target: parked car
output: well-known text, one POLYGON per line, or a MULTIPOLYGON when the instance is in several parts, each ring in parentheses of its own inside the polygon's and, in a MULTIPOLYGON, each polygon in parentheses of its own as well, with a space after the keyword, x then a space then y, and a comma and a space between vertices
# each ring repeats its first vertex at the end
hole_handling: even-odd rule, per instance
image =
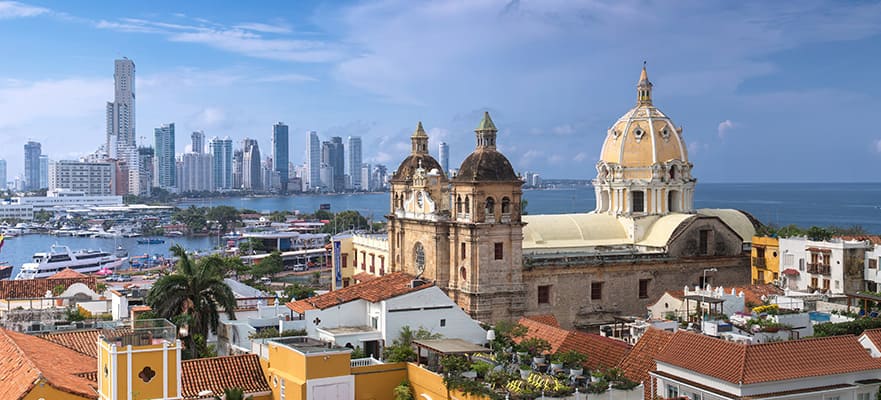
POLYGON ((118 277, 117 281, 120 282, 128 282, 132 281, 133 278, 129 275, 122 275, 118 277))

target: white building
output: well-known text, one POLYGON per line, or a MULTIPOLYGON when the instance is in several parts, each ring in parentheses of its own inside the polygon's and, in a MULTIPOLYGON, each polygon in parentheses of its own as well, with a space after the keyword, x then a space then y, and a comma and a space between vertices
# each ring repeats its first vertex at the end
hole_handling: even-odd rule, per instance
POLYGON ((180 193, 204 191, 214 191, 213 164, 213 158, 211 154, 199 153, 184 153, 181 157, 181 171, 180 175, 181 179, 178 183, 178 189, 180 193))
POLYGON ((5 203, 0 203, 0 220, 11 219, 15 219, 29 221, 33 219, 33 206, 28 204, 10 203, 3 202, 5 203))
POLYGON ((371 164, 367 163, 362 164, 360 172, 361 176, 361 190, 370 191, 374 190, 374 185, 372 179, 372 173, 371 168, 372 170, 371 164))
POLYGON ((114 101, 106 104, 106 148, 109 158, 122 161, 126 167, 124 172, 127 176, 127 185, 125 189, 130 194, 140 194, 141 188, 138 150, 136 141, 135 84, 135 66, 132 60, 125 58, 115 60, 114 77, 114 101))
POLYGON ((440 289, 432 284, 415 281, 412 276, 404 273, 394 273, 327 293, 286 304, 296 319, 304 319, 308 336, 348 347, 362 347, 367 353, 379 358, 380 349, 395 340, 405 325, 414 330, 423 328, 433 333, 440 333, 446 338, 457 338, 478 344, 486 343, 486 332, 440 289))
POLYGON ((55 189, 47 192, 47 196, 39 197, 17 197, 13 199, 17 204, 28 205, 35 209, 64 208, 72 208, 114 206, 123 205, 123 200, 122 196, 115 195, 97 196, 88 195, 83 192, 64 189, 55 189))
POLYGON ((873 292, 878 292, 881 285, 881 274, 878 274, 879 264, 881 264, 881 237, 868 237, 872 247, 865 253, 864 271, 865 290, 873 292))
POLYGON ((781 256, 780 271, 793 270, 780 275, 784 278, 784 286, 792 290, 813 292, 818 290, 835 295, 841 295, 847 292, 851 293, 864 289, 863 278, 866 252, 873 249, 869 242, 861 240, 850 240, 839 238, 834 238, 828 241, 814 241, 803 237, 779 238, 779 249, 781 256))
POLYGON ((350 189, 357 191, 364 190, 364 186, 362 182, 362 176, 361 172, 362 164, 362 141, 360 136, 349 136, 346 150, 348 154, 347 165, 347 173, 351 180, 350 189))
POLYGON ((310 191, 317 191, 321 186, 321 143, 317 134, 315 131, 308 132, 306 151, 307 149, 306 162, 306 167, 307 173, 305 177, 305 187, 310 191))
POLYGON ((215 190, 225 190, 233 188, 233 180, 232 176, 233 168, 233 145, 229 135, 221 139, 217 137, 211 138, 208 143, 209 151, 213 158, 213 174, 215 190))
POLYGON ((866 331, 860 338, 851 335, 760 344, 742 344, 679 330, 655 358, 657 370, 650 372, 649 393, 646 398, 657 396, 661 398, 688 398, 696 400, 739 399, 762 399, 873 400, 881 382, 878 377, 881 372, 880 331, 866 331))
POLYGON ((51 163, 49 169, 49 182, 48 188, 50 192, 64 189, 76 192, 81 192, 88 196, 109 196, 114 194, 115 182, 115 169, 112 162, 98 162, 94 163, 66 160, 62 160, 51 163))
POLYGON ((4 160, 0 160, 0 190, 4 190, 6 189, 8 184, 7 177, 7 168, 6 161, 4 160))

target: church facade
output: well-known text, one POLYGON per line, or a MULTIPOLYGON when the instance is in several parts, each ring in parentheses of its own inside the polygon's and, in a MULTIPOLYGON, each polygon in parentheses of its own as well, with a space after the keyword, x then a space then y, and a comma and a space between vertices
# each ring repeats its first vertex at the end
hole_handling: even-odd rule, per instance
POLYGON ((447 177, 437 161, 428 153, 428 137, 420 122, 411 138, 411 154, 402 162, 392 177, 388 221, 389 271, 404 271, 434 282, 475 319, 486 322, 518 318, 523 315, 554 313, 563 326, 589 329, 618 315, 644 315, 649 301, 669 290, 680 290, 687 285, 740 285, 749 283, 749 257, 745 252, 755 231, 755 221, 745 213, 735 210, 695 210, 693 204, 695 183, 681 129, 653 105, 651 84, 644 67, 637 88, 637 104, 608 129, 593 185, 597 196, 596 209, 586 213, 551 215, 522 215, 522 181, 506 157, 496 149, 497 129, 487 112, 475 130, 475 150, 463 161, 455 176, 447 177))

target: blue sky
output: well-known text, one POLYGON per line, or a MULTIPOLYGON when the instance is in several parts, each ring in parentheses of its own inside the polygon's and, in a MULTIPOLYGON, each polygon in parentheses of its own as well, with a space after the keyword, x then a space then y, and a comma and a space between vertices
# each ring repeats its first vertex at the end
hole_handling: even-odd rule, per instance
POLYGON ((490 110, 500 131, 499 145, 518 171, 534 170, 546 177, 592 178, 606 129, 635 103, 635 86, 643 60, 647 60, 656 105, 683 127, 697 178, 704 182, 809 182, 876 181, 881 156, 881 131, 875 117, 881 112, 881 3, 874 1, 717 2, 713 1, 504 1, 474 0, 454 2, 381 1, 367 2, 227 2, 206 1, 94 2, 0 2, 0 156, 8 161, 10 178, 22 172, 22 145, 29 138, 40 141, 51 159, 70 159, 95 150, 104 141, 104 103, 112 98, 113 59, 127 56, 137 65, 137 132, 151 144, 153 128, 164 122, 176 122, 178 151, 184 151, 191 130, 203 130, 209 136, 256 137, 268 149, 272 123, 282 120, 291 126, 291 161, 302 162, 307 130, 317 130, 322 137, 362 135, 365 161, 395 166, 409 151, 409 136, 420 119, 432 136, 432 149, 440 139, 451 145, 451 164, 458 164, 474 146, 473 131, 483 110, 490 110))

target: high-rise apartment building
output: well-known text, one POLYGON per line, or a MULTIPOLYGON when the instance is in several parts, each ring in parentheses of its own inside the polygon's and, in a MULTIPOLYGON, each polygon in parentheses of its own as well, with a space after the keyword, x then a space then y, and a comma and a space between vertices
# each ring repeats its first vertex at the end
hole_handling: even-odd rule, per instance
POLYGON ((139 157, 136 140, 135 95, 135 65, 132 60, 125 58, 115 60, 114 77, 114 101, 106 103, 106 151, 110 159, 119 160, 118 167, 120 174, 124 175, 125 187, 119 188, 124 192, 138 195, 141 191, 140 178, 139 157))
POLYGON ((175 127, 174 123, 168 123, 154 129, 154 133, 155 141, 154 145, 155 151, 155 176, 154 180, 155 186, 165 189, 172 189, 176 187, 175 139, 175 127))
POLYGON ((334 188, 327 191, 342 191, 345 187, 345 163, 344 146, 341 137, 332 137, 330 141, 326 141, 322 143, 322 154, 321 161, 322 165, 332 168, 332 185, 329 185, 324 176, 321 177, 323 183, 328 187, 332 186, 334 188))
POLYGON ((39 189, 40 183, 40 165, 41 145, 39 142, 29 141, 24 146, 24 168, 25 190, 28 191, 39 189))
POLYGON ((320 189, 321 185, 321 174, 320 176, 322 154, 320 141, 317 132, 313 131, 309 131, 307 139, 307 144, 306 167, 307 173, 305 177, 307 190, 312 191, 316 191, 320 189))
POLYGON ((49 163, 49 159, 48 155, 42 154, 40 156, 40 167, 39 180, 40 178, 39 188, 42 189, 48 188, 48 177, 49 163))
POLYGON ((114 195, 116 191, 115 185, 116 181, 116 168, 113 162, 85 162, 69 160, 63 160, 49 163, 48 186, 49 191, 64 189, 85 193, 86 196, 107 196, 114 195))
POLYGON ((348 163, 347 168, 351 183, 351 189, 356 191, 363 190, 362 185, 361 173, 362 163, 362 141, 360 136, 349 136, 347 140, 348 144, 347 153, 348 154, 347 161, 348 163))
POLYGON ((239 190, 243 189, 243 149, 235 149, 233 153, 233 188, 239 190))
POLYGON ((7 165, 5 160, 0 160, 0 190, 6 190, 8 185, 7 170, 7 165))
POLYGON ((371 172, 372 166, 368 163, 363 163, 360 169, 361 181, 361 190, 368 191, 373 191, 372 178, 372 170, 371 172))
POLYGON ((259 147, 257 140, 246 138, 243 141, 242 152, 243 150, 242 165, 242 185, 244 189, 256 192, 262 191, 263 176, 262 171, 259 147))
POLYGON ((179 193, 207 191, 215 191, 213 176, 213 158, 211 154, 192 152, 181 154, 180 161, 181 172, 177 175, 181 178, 177 183, 179 193))
POLYGON ((204 140, 205 136, 203 131, 194 131, 191 135, 191 152, 196 153, 204 153, 204 140))
POLYGON ((140 196, 152 196, 152 188, 153 184, 155 151, 152 147, 139 147, 138 151, 139 157, 139 178, 140 196))
POLYGON ((233 146, 232 141, 229 136, 222 138, 214 137, 210 139, 208 143, 209 153, 212 157, 212 172, 215 190, 227 190, 233 188, 233 146))
POLYGON ((444 174, 447 175, 449 174, 449 145, 445 142, 440 142, 438 149, 438 158, 444 174))
POLYGON ((283 192, 287 191, 289 176, 288 170, 289 156, 289 127, 282 122, 273 125, 272 144, 272 169, 279 174, 280 187, 283 192))

